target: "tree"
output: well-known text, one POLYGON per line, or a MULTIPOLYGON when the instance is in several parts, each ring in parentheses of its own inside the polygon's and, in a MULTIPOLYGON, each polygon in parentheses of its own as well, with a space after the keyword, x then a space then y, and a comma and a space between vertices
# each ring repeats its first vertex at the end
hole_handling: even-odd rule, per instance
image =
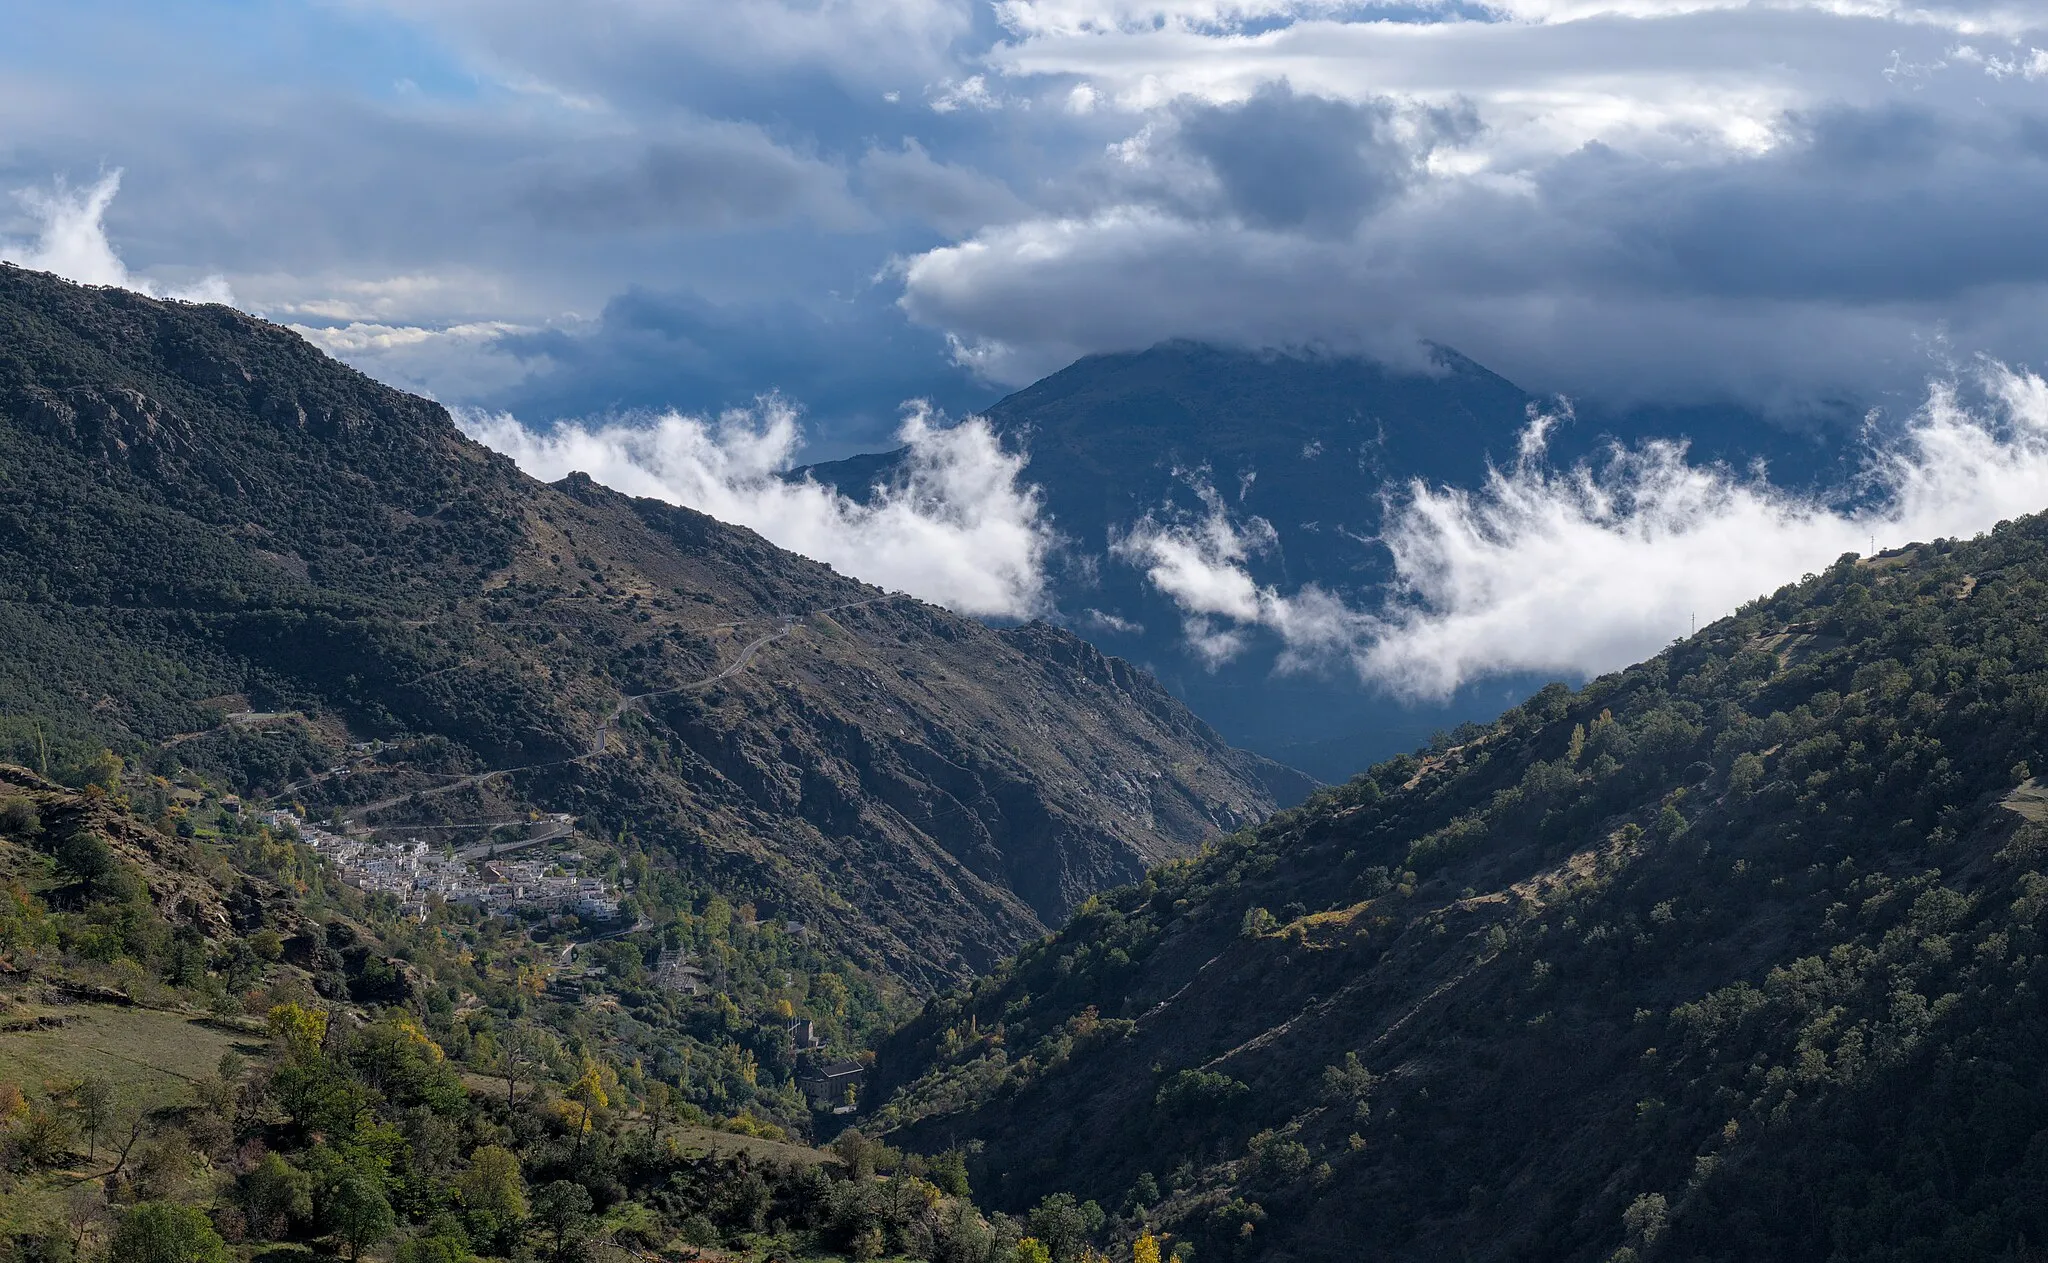
POLYGON ((147 1113, 138 1110, 128 1115, 122 1127, 113 1128, 114 1137, 110 1142, 110 1149, 117 1149, 117 1160, 104 1178, 111 1183, 126 1167, 130 1157, 150 1129, 150 1121, 147 1113))
POLYGON ((564 1094, 567 1099, 576 1103, 581 1108, 577 1129, 576 1152, 580 1154, 584 1139, 590 1130, 595 1110, 608 1106, 609 1100, 599 1066, 586 1059, 582 1073, 576 1082, 564 1094))
POLYGON ((79 1129, 88 1142, 88 1162, 95 1158, 97 1139, 112 1121, 117 1102, 117 1095, 114 1085, 104 1077, 97 1075, 88 1075, 77 1084, 70 1094, 72 1106, 78 1118, 79 1129))
POLYGON ((459 1223, 451 1215, 440 1215, 419 1235, 401 1245, 396 1253, 396 1263, 475 1263, 476 1257, 459 1223))
POLYGON ((24 839, 31 839, 41 832, 40 816, 32 802, 22 797, 14 797, 0 803, 0 832, 24 839))
POLYGON ((374 1181, 358 1173, 350 1173, 342 1178, 329 1195, 323 1210, 337 1240, 348 1248, 350 1260, 360 1259, 362 1250, 387 1238, 395 1228, 395 1218, 389 1203, 374 1181))
POLYGON ((79 831, 63 839, 56 849, 55 856, 59 869, 77 884, 89 891, 97 891, 116 870, 118 860, 104 840, 96 835, 79 831))
POLYGON ((30 1165, 44 1167, 55 1166, 70 1156, 72 1133, 68 1120, 46 1104, 38 1104, 30 1107, 14 1133, 20 1156, 30 1165))
POLYGON ((87 762, 82 772, 84 785, 93 786, 110 791, 116 788, 125 766, 124 760, 112 751, 104 749, 87 762))
POLYGON ((472 1152, 468 1169, 456 1178, 456 1188, 463 1205, 470 1210, 487 1213, 504 1223, 513 1224, 526 1218, 528 1207, 519 1160, 510 1150, 500 1146, 481 1146, 472 1152))
POLYGON ((533 1199, 533 1220, 545 1235, 550 1245, 549 1258, 556 1263, 567 1263, 587 1232, 593 1201, 588 1191, 579 1184, 564 1180, 557 1180, 537 1191, 533 1199))
POLYGON ((1161 1263, 1161 1253, 1159 1240, 1148 1232, 1139 1236, 1133 1244, 1133 1252, 1132 1263, 1161 1263))
POLYGON ((1103 1226, 1105 1215, 1095 1202, 1078 1203, 1072 1194, 1062 1192, 1050 1195, 1029 1213, 1027 1221, 1031 1237, 1044 1244, 1054 1263, 1065 1263, 1080 1258, 1090 1236, 1103 1226))
POLYGON ((547 1042, 540 1035, 525 1027, 514 1028, 506 1039, 497 1065, 507 1079, 507 1110, 513 1108, 516 1103, 516 1089, 521 1080, 529 1080, 534 1072, 547 1063, 549 1050, 547 1042))
POLYGON ((204 1213, 194 1207, 165 1203, 144 1203, 126 1214, 108 1247, 108 1257, 124 1263, 231 1263, 227 1247, 204 1213))
POLYGON ((268 1153, 241 1179, 240 1196, 251 1225, 261 1237, 274 1237, 284 1231, 290 1220, 306 1220, 312 1215, 311 1178, 276 1153, 268 1153))
POLYGON ((108 1217, 108 1207, 104 1189, 97 1182, 85 1181, 73 1186, 65 1195, 65 1222, 71 1233, 71 1247, 74 1258, 83 1253, 87 1238, 105 1223, 108 1217))
POLYGON ((643 1094, 651 1135, 658 1139, 661 1126, 670 1107, 671 1097, 671 1090, 667 1084, 659 1081, 652 1081, 647 1084, 643 1094))

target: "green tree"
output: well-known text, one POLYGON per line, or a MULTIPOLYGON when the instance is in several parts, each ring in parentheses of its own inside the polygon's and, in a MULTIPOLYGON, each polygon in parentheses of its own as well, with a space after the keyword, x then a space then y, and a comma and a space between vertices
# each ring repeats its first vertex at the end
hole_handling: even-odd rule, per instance
POLYGON ((570 1263, 588 1232, 593 1201, 588 1191, 579 1184, 564 1180, 557 1180, 539 1189, 533 1197, 533 1222, 544 1235, 548 1248, 548 1258, 555 1263, 570 1263))
POLYGON ((105 886, 117 867, 119 861, 104 840, 97 835, 80 831, 64 838, 57 846, 55 856, 60 871, 74 882, 90 891, 96 891, 105 886))
POLYGON ((12 797, 0 803, 0 832, 24 839, 32 839, 41 832, 40 817, 33 803, 23 797, 12 797))
POLYGON ((474 1263, 476 1257, 458 1221, 452 1216, 444 1214, 436 1217, 421 1234, 403 1243, 396 1252, 395 1263, 474 1263))
POLYGON ((526 1195, 519 1160, 510 1150, 500 1146, 480 1146, 471 1154, 469 1167, 458 1176, 455 1182, 456 1191, 464 1207, 470 1210, 489 1214, 506 1223, 516 1223, 526 1218, 528 1211, 526 1195))
POLYGON ((395 1227, 395 1218, 389 1203, 374 1181, 358 1173, 349 1173, 336 1184, 326 1200, 324 1215, 337 1241, 347 1248, 351 1260, 359 1259, 363 1250, 389 1237, 395 1227))
POLYGON ((226 1245, 204 1213, 194 1207, 165 1203, 145 1203, 134 1208, 123 1218, 108 1247, 108 1258, 123 1263, 231 1263, 226 1245))
POLYGON ((70 1156, 73 1134, 68 1120, 60 1113, 46 1104, 37 1104, 29 1107, 14 1133, 18 1152, 29 1165, 43 1167, 55 1166, 70 1156))
POLYGON ((70 1094, 73 1109, 77 1116, 79 1129, 88 1143, 88 1162, 95 1158, 97 1139, 112 1120, 117 1104, 117 1093, 112 1082, 100 1075, 88 1075, 77 1084, 70 1094))
POLYGON ((1047 1196, 1029 1213, 1027 1221, 1030 1236, 1043 1243, 1054 1263, 1064 1263, 1081 1258, 1091 1236, 1103 1226, 1105 1215, 1095 1202, 1078 1203, 1072 1194, 1061 1192, 1047 1196))
POLYGON ((239 1194, 251 1227, 262 1237, 275 1237, 285 1231, 291 1221, 305 1221, 312 1215, 311 1178, 275 1152, 266 1154, 240 1181, 239 1194))

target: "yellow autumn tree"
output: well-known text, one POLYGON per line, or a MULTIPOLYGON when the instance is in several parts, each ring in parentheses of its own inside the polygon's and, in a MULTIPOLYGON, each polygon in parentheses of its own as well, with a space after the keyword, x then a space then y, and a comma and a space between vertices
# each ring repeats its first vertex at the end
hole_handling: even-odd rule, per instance
MULTIPOLYGON (((577 1148, 579 1152, 584 1137, 590 1129, 595 1109, 607 1107, 610 1100, 606 1081, 608 1077, 603 1068, 586 1057, 580 1077, 565 1093, 566 1098, 581 1108, 576 1120, 577 1148)), ((615 1076, 611 1084, 616 1085, 615 1076)))
POLYGON ((1045 1244, 1032 1237, 1024 1237, 1017 1242, 1012 1254, 1013 1263, 1052 1263, 1050 1250, 1045 1244))
POLYGON ((305 1060, 318 1053, 324 1042, 330 1018, 325 1010, 305 1007, 293 1002, 273 1006, 268 1012, 267 1019, 270 1035, 282 1043, 289 1056, 296 1060, 305 1060))
POLYGON ((1159 1241, 1155 1236, 1148 1232, 1139 1236, 1133 1245, 1132 1263, 1161 1263, 1161 1250, 1159 1241))

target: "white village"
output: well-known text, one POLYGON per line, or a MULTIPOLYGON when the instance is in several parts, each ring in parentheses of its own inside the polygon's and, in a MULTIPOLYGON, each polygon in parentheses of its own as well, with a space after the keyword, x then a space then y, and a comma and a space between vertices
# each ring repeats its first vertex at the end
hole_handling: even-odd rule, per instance
MULTIPOLYGON (((345 881, 367 892, 395 895, 402 914, 423 920, 435 901, 466 905, 493 913, 533 911, 550 914, 573 914, 586 923, 615 921, 621 914, 620 890, 602 879, 580 875, 584 857, 572 849, 525 858, 498 858, 495 847, 440 848, 415 837, 393 842, 339 834, 285 811, 269 811, 262 818, 275 829, 294 831, 315 853, 333 863, 345 881)), ((570 818, 561 815, 550 822, 566 828, 570 818)), ((507 850, 529 844, 512 843, 507 850)))

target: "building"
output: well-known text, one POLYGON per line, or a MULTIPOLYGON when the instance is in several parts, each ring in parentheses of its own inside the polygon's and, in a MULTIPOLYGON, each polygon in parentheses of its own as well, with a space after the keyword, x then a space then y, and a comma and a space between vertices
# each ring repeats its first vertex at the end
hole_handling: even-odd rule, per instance
POLYGON ((866 1068, 856 1061, 840 1060, 823 1064, 813 1071, 798 1078, 798 1086, 815 1109, 852 1113, 860 1089, 864 1084, 866 1068))
POLYGON ((791 1041, 793 1050, 800 1053, 819 1049, 823 1047, 823 1042, 816 1033, 813 1019, 794 1019, 787 1024, 787 1033, 791 1041))

